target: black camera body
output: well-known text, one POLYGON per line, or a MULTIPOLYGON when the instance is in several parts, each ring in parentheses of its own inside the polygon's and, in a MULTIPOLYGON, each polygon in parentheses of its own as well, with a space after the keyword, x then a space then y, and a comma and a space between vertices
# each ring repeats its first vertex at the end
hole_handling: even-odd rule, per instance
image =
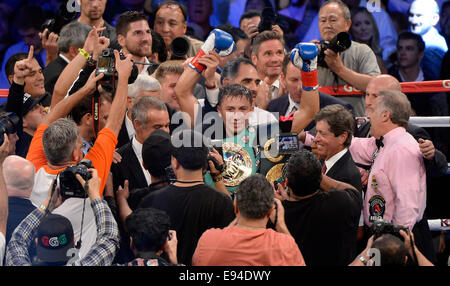
POLYGON ((74 175, 79 174, 86 182, 92 178, 92 174, 88 170, 88 168, 93 168, 91 161, 87 159, 83 159, 76 165, 70 165, 64 170, 59 174, 60 193, 62 198, 65 199, 74 197, 75 198, 86 198, 88 194, 86 192, 84 188, 80 183, 74 175))
POLYGON ((404 240, 400 233, 400 229, 406 232, 408 231, 408 228, 403 226, 398 225, 394 225, 391 223, 381 219, 374 221, 374 222, 371 228, 371 229, 375 236, 374 239, 376 239, 382 235, 385 234, 390 234, 395 236, 404 241, 404 240))
MULTIPOLYGON (((102 73, 104 74, 103 78, 98 82, 101 84, 102 88, 109 92, 114 92, 117 86, 118 73, 115 67, 115 56, 112 48, 108 48, 103 50, 102 54, 98 57, 96 69, 96 76, 102 73)), ((137 67, 133 62, 133 68, 130 76, 128 80, 128 84, 134 83, 139 73, 137 67)), ((126 57, 120 53, 120 57, 123 61, 126 57)))
POLYGON ((342 52, 346 50, 351 47, 351 42, 350 35, 346 32, 341 32, 336 35, 331 41, 324 41, 324 40, 319 42, 320 47, 320 51, 318 57, 318 65, 324 67, 328 67, 324 59, 325 57, 325 53, 324 55, 325 50, 330 49, 334 51, 336 53, 342 52))
POLYGON ((3 114, 0 118, 0 147, 4 142, 4 134, 6 133, 7 135, 12 134, 17 132, 18 127, 20 119, 16 114, 12 112, 10 112, 3 114))
POLYGON ((66 7, 66 3, 62 3, 64 4, 61 4, 56 14, 55 18, 49 19, 44 22, 41 27, 41 29, 42 33, 45 29, 48 29, 50 35, 51 31, 52 32, 59 35, 61 31, 62 28, 67 24, 71 22, 76 19, 77 15, 77 12, 69 12, 67 8, 66 7))

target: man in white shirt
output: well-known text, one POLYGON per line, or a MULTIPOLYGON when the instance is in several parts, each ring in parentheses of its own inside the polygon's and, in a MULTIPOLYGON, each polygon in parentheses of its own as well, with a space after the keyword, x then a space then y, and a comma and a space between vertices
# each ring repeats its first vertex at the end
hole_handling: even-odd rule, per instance
POLYGON ((284 90, 280 83, 280 79, 282 72, 282 68, 285 55, 283 35, 275 31, 265 31, 258 34, 253 40, 252 47, 251 60, 256 66, 259 78, 269 85, 269 95, 270 99, 275 99, 284 94, 284 90))
POLYGON ((336 104, 334 105, 329 105, 320 110, 315 117, 317 133, 314 140, 317 144, 317 149, 319 153, 325 157, 325 161, 323 165, 322 172, 328 176, 336 180, 348 183, 361 192, 362 189, 360 173, 355 164, 348 149, 350 145, 354 128, 354 120, 352 114, 341 105, 336 104))
MULTIPOLYGON (((257 101, 256 96, 260 93, 265 91, 260 86, 262 83, 255 66, 250 60, 243 58, 239 58, 229 61, 224 68, 221 77, 222 86, 226 86, 232 84, 240 84, 251 90, 253 97, 253 104, 256 105, 257 101)), ((279 120, 273 114, 265 110, 265 107, 254 106, 254 109, 249 118, 249 125, 255 126, 259 124, 266 124, 275 123, 279 120)))

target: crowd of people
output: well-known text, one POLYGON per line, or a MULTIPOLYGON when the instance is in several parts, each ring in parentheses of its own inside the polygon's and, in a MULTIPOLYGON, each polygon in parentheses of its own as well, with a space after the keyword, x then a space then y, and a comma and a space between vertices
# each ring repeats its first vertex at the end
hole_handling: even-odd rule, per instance
POLYGON ((4 1, 0 6, 0 15, 14 15, 0 18, 1 58, 0 88, 10 90, 0 113, 0 265, 151 266, 334 266, 449 265, 448 209, 427 198, 436 191, 436 181, 448 179, 449 133, 437 128, 424 129, 409 122, 411 116, 448 116, 450 99, 446 93, 423 94, 402 92, 401 82, 449 79, 450 1, 416 0, 379 1, 379 6, 365 0, 229 1, 130 1, 82 0, 70 6, 67 1, 52 1, 44 5, 37 1, 4 1), (319 91, 319 87, 335 87, 348 84, 362 91, 364 95, 334 96, 319 91), (440 226, 431 228, 428 221, 439 213, 440 226))

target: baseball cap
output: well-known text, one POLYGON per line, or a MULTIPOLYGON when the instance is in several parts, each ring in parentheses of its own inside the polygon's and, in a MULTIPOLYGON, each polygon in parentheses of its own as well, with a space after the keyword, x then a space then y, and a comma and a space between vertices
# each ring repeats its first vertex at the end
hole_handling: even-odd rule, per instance
POLYGON ((173 151, 173 147, 171 141, 171 137, 168 133, 161 129, 157 129, 151 133, 149 137, 143 142, 142 153, 143 158, 143 162, 149 173, 156 177, 162 177, 165 173, 165 168, 171 164, 171 158, 173 151))
POLYGON ((38 104, 39 104, 44 100, 47 95, 47 94, 44 95, 38 98, 34 98, 28 94, 26 93, 24 94, 23 103, 23 116, 24 116, 30 111, 38 104))
POLYGON ((55 214, 49 214, 43 218, 37 230, 37 234, 38 242, 36 251, 39 259, 45 262, 63 262, 68 261, 67 251, 72 248, 74 248, 73 238, 74 238, 73 228, 71 222, 66 217, 55 214))

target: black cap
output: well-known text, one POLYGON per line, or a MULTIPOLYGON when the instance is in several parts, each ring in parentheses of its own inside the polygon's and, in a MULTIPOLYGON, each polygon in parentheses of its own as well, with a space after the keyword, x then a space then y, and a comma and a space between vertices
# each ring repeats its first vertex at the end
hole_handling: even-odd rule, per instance
POLYGON ((173 147, 171 141, 171 136, 163 130, 160 129, 153 131, 150 135, 143 143, 142 151, 143 161, 144 164, 149 173, 156 177, 162 177, 165 173, 165 168, 171 164, 171 158, 173 151, 173 147))
POLYGON ((30 111, 38 104, 42 104, 40 103, 46 98, 47 94, 44 95, 38 98, 34 98, 28 94, 26 94, 24 95, 23 112, 23 116, 24 116, 30 111))
POLYGON ((36 251, 39 259, 46 262, 63 262, 68 261, 70 257, 67 256, 67 252, 70 248, 74 248, 74 242, 73 244, 74 237, 73 228, 69 220, 63 216, 55 214, 49 214, 43 218, 37 229, 37 234, 38 242, 36 251))

